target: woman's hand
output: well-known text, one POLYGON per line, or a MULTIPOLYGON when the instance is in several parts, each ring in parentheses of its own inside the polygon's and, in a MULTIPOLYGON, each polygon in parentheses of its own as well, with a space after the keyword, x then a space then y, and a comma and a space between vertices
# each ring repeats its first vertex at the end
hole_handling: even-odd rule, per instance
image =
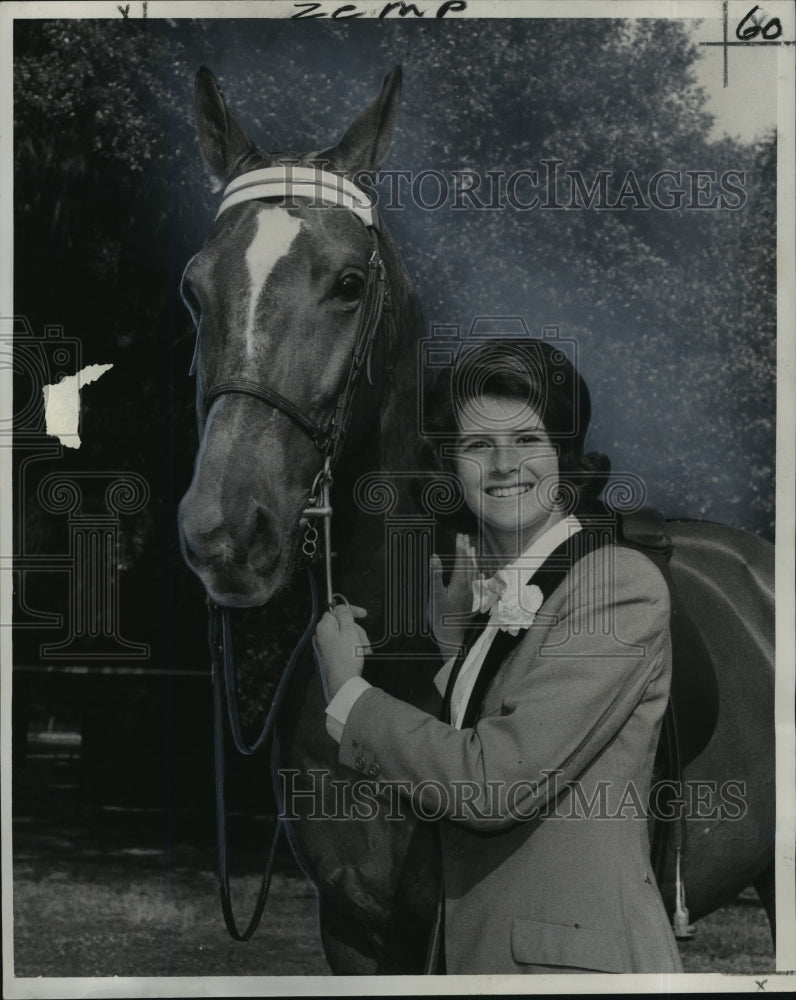
POLYGON ((316 647, 319 653, 326 679, 327 693, 330 701, 334 697, 346 681, 353 677, 362 675, 364 655, 372 652, 368 637, 363 628, 356 623, 355 619, 364 617, 368 614, 364 608, 346 605, 336 605, 324 614, 317 624, 315 634, 316 647))
POLYGON ((430 562, 431 578, 431 602, 430 617, 433 633, 443 655, 452 655, 464 641, 464 625, 446 620, 452 617, 471 614, 473 597, 472 584, 478 573, 475 551, 466 534, 457 532, 455 558, 448 585, 444 587, 441 559, 436 555, 432 555, 430 562))

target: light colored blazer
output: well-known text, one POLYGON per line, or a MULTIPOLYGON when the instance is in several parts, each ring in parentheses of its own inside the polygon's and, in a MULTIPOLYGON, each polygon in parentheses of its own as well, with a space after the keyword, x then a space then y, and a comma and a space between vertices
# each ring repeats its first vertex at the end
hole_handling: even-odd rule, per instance
MULTIPOLYGON (((417 807, 439 817, 445 900, 445 955, 448 974, 525 973, 580 971, 659 973, 682 971, 677 948, 650 866, 645 810, 662 716, 667 702, 671 672, 668 587, 656 567, 637 551, 608 544, 578 561, 540 609, 536 621, 505 660, 485 696, 475 727, 460 731, 374 687, 356 699, 344 727, 338 760, 374 780, 410 781, 417 807)), ((436 680, 441 689, 447 680, 445 667, 436 680)))

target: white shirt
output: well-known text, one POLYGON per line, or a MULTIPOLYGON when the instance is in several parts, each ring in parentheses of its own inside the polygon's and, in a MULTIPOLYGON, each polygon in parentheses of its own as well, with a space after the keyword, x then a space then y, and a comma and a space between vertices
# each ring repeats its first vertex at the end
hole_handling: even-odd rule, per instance
MULTIPOLYGON (((515 560, 500 571, 503 575, 518 574, 520 586, 528 584, 535 573, 554 550, 583 527, 575 516, 570 515, 557 522, 544 532, 515 560)), ((456 728, 461 728, 461 724, 471 692, 495 635, 496 629, 488 626, 481 633, 471 648, 460 670, 451 695, 451 724, 456 728)), ((360 675, 346 681, 326 708, 326 730, 339 744, 351 708, 360 695, 371 686, 360 675)), ((455 661, 455 657, 447 661, 437 676, 445 675, 455 661)))

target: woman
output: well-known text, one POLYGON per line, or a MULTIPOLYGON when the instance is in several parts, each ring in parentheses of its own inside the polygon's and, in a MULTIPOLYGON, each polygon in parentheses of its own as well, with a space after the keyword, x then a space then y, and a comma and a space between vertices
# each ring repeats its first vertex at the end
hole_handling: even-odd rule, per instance
POLYGON ((645 812, 657 742, 670 684, 669 593, 661 574, 644 555, 614 543, 610 524, 594 501, 608 477, 607 458, 583 453, 591 406, 586 386, 560 350, 541 340, 486 343, 465 351, 436 391, 436 429, 452 433, 454 444, 437 446, 441 462, 450 464, 461 482, 472 531, 458 534, 456 560, 446 587, 439 558, 433 557, 435 634, 442 650, 457 649, 435 680, 446 698, 439 720, 367 684, 360 675, 368 636, 356 621, 362 611, 338 606, 322 617, 315 634, 329 689, 327 728, 340 745, 339 762, 381 780, 406 782, 418 806, 438 815, 443 872, 444 945, 434 971, 453 973, 681 972, 677 949, 651 869, 645 812))

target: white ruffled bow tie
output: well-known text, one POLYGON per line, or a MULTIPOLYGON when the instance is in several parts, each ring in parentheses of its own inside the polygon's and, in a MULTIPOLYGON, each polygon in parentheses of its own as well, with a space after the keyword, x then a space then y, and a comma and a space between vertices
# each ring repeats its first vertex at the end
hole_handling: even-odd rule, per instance
POLYGON ((472 612, 490 613, 490 621, 512 635, 517 635, 520 629, 525 629, 531 626, 544 599, 541 589, 532 583, 520 586, 520 572, 516 570, 499 570, 495 575, 487 579, 482 575, 472 582, 473 596, 472 612))

